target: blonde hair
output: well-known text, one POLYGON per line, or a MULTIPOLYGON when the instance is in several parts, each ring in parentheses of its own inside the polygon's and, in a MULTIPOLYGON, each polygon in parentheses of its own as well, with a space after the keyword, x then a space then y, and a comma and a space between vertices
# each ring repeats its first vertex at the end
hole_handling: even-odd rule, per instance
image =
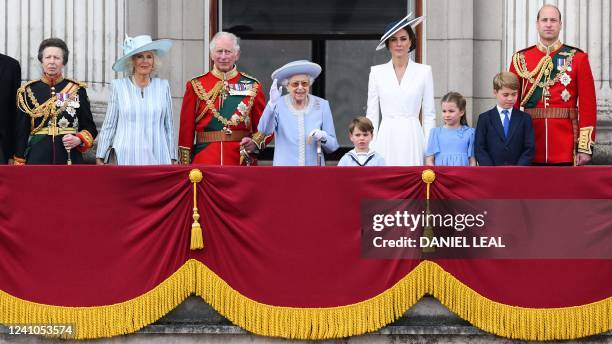
MULTIPOLYGON (((149 52, 153 53, 153 65, 151 73, 151 75, 155 74, 161 67, 162 64, 160 59, 156 52, 153 50, 149 52)), ((134 59, 135 59, 138 54, 137 54, 130 56, 130 57, 127 61, 127 66, 125 71, 129 76, 134 75, 135 71, 134 59)), ((145 52, 140 52, 143 53, 145 52)))
POLYGON ((508 72, 500 72, 494 77, 493 82, 493 87, 496 92, 500 90, 505 87, 512 90, 518 91, 520 86, 519 79, 515 74, 508 72))

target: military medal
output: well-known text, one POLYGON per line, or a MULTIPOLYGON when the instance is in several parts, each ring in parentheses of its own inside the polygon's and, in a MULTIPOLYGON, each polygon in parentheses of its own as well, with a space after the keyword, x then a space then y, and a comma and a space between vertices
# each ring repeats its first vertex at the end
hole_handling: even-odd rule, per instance
POLYGON ((570 100, 571 96, 571 95, 567 89, 564 89, 562 93, 561 92, 561 97, 563 101, 568 102, 570 100))
POLYGON ((64 116, 63 118, 59 120, 57 124, 58 126, 59 127, 64 129, 69 127, 69 122, 64 116))
POLYGON ((562 83, 564 87, 566 87, 570 84, 572 80, 570 76, 566 73, 562 74, 564 75, 561 75, 560 79, 559 79, 561 83, 562 83))
POLYGON ((73 99, 70 104, 70 106, 76 109, 80 107, 79 97, 78 94, 76 94, 72 97, 73 99))
POLYGON ((227 97, 229 90, 229 85, 227 81, 225 80, 223 80, 223 85, 220 91, 220 101, 219 108, 222 108, 224 103, 224 101, 227 97))
POLYGON ((246 116, 246 112, 248 109, 247 105, 244 104, 244 102, 240 102, 240 103, 237 107, 237 109, 241 116, 246 116))
POLYGON ((238 84, 230 85, 230 90, 229 88, 230 95, 242 95, 246 96, 253 95, 253 88, 252 84, 246 83, 240 83, 238 84))
POLYGON ((562 69, 565 64, 566 59, 564 58, 558 58, 557 61, 557 70, 562 70, 562 69))
POLYGON ((62 107, 64 103, 67 99, 67 94, 65 93, 57 93, 56 95, 56 99, 57 99, 55 103, 56 107, 62 107))

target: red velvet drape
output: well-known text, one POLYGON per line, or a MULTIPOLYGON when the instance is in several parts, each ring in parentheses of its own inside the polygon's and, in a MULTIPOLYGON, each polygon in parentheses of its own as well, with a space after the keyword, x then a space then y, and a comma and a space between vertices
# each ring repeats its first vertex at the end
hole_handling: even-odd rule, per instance
MULTIPOLYGON (((202 251, 188 251, 191 226, 192 189, 187 176, 192 167, 9 166, 0 168, 0 290, 22 299, 50 305, 73 306, 101 306, 129 300, 155 287, 191 258, 201 261, 242 295, 264 304, 297 307, 330 307, 351 304, 376 296, 396 283, 420 262, 415 260, 378 260, 362 258, 360 250, 360 206, 363 199, 388 199, 425 198, 425 186, 421 179, 422 168, 281 168, 201 167, 205 179, 198 186, 198 196, 205 246, 202 251)), ((438 260, 438 264, 455 277, 485 297, 504 304, 538 308, 576 306, 612 297, 612 264, 607 260, 438 260)), ((511 168, 435 168, 437 177, 432 187, 432 197, 440 199, 612 199, 612 169, 601 167, 569 168, 511 168)), ((610 227, 604 240, 611 241, 610 227)), ((576 216, 602 216, 585 213, 576 216)))

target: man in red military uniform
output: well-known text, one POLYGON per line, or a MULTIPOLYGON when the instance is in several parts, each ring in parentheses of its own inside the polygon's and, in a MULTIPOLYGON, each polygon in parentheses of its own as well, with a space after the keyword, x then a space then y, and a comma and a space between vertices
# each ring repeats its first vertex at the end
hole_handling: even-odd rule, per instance
POLYGON ((191 80, 187 83, 180 116, 179 144, 179 159, 182 164, 195 163, 213 165, 235 165, 256 164, 253 152, 264 148, 265 136, 256 132, 259 120, 265 106, 265 98, 260 85, 256 79, 244 73, 237 71, 235 63, 239 57, 238 37, 230 33, 220 31, 212 39, 210 45, 211 56, 214 63, 212 71, 191 80))
POLYGON ((596 115, 597 111, 594 80, 587 54, 580 49, 563 44, 559 40, 559 35, 562 25, 561 14, 557 7, 545 4, 538 13, 537 28, 539 35, 538 44, 518 52, 513 55, 510 71, 518 76, 521 82, 521 86, 516 107, 521 107, 532 116, 535 138, 535 149, 534 164, 557 165, 583 165, 590 162, 595 138, 596 115))

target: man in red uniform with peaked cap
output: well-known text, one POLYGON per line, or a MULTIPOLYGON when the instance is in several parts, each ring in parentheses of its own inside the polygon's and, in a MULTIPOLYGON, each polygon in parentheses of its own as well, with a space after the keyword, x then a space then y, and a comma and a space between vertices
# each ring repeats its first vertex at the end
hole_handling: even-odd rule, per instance
POLYGON ((558 8, 552 5, 544 5, 537 14, 537 29, 539 36, 539 41, 536 45, 515 53, 512 58, 510 71, 518 76, 521 82, 521 86, 516 107, 523 107, 525 112, 531 114, 535 135, 535 154, 533 162, 537 165, 583 165, 590 162, 595 138, 596 115, 597 111, 594 80, 587 54, 580 49, 563 44, 558 40, 562 25, 561 14, 558 8))
POLYGON ((259 82, 254 78, 237 70, 235 63, 239 57, 239 49, 238 38, 231 33, 219 32, 212 39, 210 45, 211 57, 214 63, 212 71, 187 82, 180 115, 179 146, 179 159, 182 164, 233 165, 256 164, 254 153, 265 147, 265 136, 256 132, 259 120, 265 106, 265 98, 259 82))

